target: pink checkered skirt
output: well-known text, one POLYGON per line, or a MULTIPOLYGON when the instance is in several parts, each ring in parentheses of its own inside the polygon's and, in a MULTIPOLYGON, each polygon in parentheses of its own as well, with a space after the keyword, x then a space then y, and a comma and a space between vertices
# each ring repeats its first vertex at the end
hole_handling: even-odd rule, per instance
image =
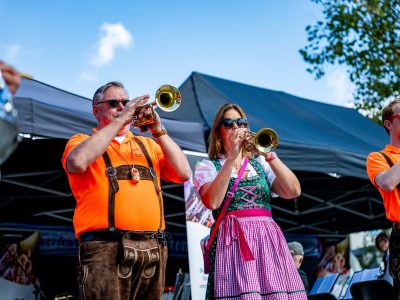
POLYGON ((295 266, 283 234, 280 228, 271 217, 262 216, 244 217, 238 217, 234 215, 227 215, 221 223, 219 228, 215 262, 214 293, 215 299, 227 299, 231 300, 238 299, 248 300, 252 299, 285 300, 306 300, 307 298, 301 279, 295 266))

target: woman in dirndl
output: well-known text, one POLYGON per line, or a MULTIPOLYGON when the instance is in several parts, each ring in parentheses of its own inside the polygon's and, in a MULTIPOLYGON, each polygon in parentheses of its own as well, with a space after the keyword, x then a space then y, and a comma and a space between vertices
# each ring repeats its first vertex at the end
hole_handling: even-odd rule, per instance
POLYGON ((208 280, 206 299, 234 299, 302 300, 307 299, 305 290, 288 248, 285 238, 280 228, 271 217, 270 198, 279 196, 286 199, 292 199, 299 196, 301 191, 300 184, 294 173, 272 152, 255 155, 244 146, 248 141, 248 123, 244 112, 237 104, 225 104, 217 112, 213 121, 208 154, 210 160, 204 160, 200 162, 196 169, 194 178, 195 190, 206 207, 213 210, 213 218, 217 219, 225 200, 237 177, 243 163, 248 159, 247 165, 218 229, 216 237, 213 241, 210 249, 211 267, 208 280))

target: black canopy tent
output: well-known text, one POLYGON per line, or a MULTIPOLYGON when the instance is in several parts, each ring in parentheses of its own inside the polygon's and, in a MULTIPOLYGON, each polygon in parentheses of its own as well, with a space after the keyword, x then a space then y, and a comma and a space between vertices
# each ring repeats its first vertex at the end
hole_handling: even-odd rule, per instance
MULTIPOLYGON (((22 133, 27 133, 31 135, 53 138, 62 138, 67 139, 74 133, 83 133, 90 134, 96 125, 96 121, 93 116, 92 111, 91 99, 85 98, 62 90, 38 81, 23 78, 21 86, 18 90, 14 101, 18 114, 19 131, 22 133)), ((169 120, 167 116, 162 121, 169 133, 180 146, 184 149, 201 152, 206 151, 204 140, 199 138, 202 134, 202 125, 189 121, 183 121, 169 120)), ((135 130, 135 134, 143 134, 140 132, 135 130)))
MULTIPOLYGON (((215 112, 223 104, 229 102, 238 104, 245 110, 253 132, 265 127, 270 127, 278 133, 280 141, 276 151, 280 157, 299 177, 302 187, 302 195, 293 201, 273 200, 273 214, 286 233, 309 233, 335 235, 390 226, 385 217, 382 201, 378 193, 369 181, 366 174, 365 165, 368 153, 379 150, 384 147, 388 139, 384 129, 361 115, 356 110, 313 101, 298 97, 282 92, 273 91, 194 72, 180 87, 184 101, 179 109, 168 114, 169 118, 182 121, 192 121, 202 124, 206 137, 209 133, 215 112)), ((162 112, 161 116, 168 116, 162 112)))

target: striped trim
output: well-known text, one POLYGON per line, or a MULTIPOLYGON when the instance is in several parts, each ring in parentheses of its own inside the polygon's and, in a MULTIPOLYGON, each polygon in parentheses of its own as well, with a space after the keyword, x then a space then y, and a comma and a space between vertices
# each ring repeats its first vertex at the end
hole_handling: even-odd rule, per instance
POLYGON ((280 291, 268 293, 264 293, 264 294, 258 291, 253 291, 249 292, 241 293, 237 295, 227 296, 219 297, 215 297, 215 299, 228 299, 240 297, 244 295, 253 294, 258 294, 261 296, 267 296, 277 294, 286 294, 288 295, 298 293, 305 293, 305 290, 296 290, 294 291, 280 291))

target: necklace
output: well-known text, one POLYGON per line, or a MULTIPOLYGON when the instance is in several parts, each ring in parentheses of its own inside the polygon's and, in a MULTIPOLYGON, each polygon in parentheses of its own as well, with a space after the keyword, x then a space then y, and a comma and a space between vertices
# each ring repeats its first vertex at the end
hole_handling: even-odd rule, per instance
MULTIPOLYGON (((134 163, 133 161, 131 165, 125 158, 119 151, 119 150, 115 148, 113 144, 111 143, 110 145, 117 153, 127 164, 131 169, 130 170, 131 175, 133 184, 137 184, 140 180, 140 175, 139 171, 135 168, 134 163)), ((134 159, 134 155, 132 146, 132 142, 130 142, 131 153, 132 155, 132 159, 134 159)))
POLYGON ((241 162, 237 163, 235 161, 234 166, 234 167, 237 174, 240 169, 242 164, 242 160, 239 161, 241 162))

